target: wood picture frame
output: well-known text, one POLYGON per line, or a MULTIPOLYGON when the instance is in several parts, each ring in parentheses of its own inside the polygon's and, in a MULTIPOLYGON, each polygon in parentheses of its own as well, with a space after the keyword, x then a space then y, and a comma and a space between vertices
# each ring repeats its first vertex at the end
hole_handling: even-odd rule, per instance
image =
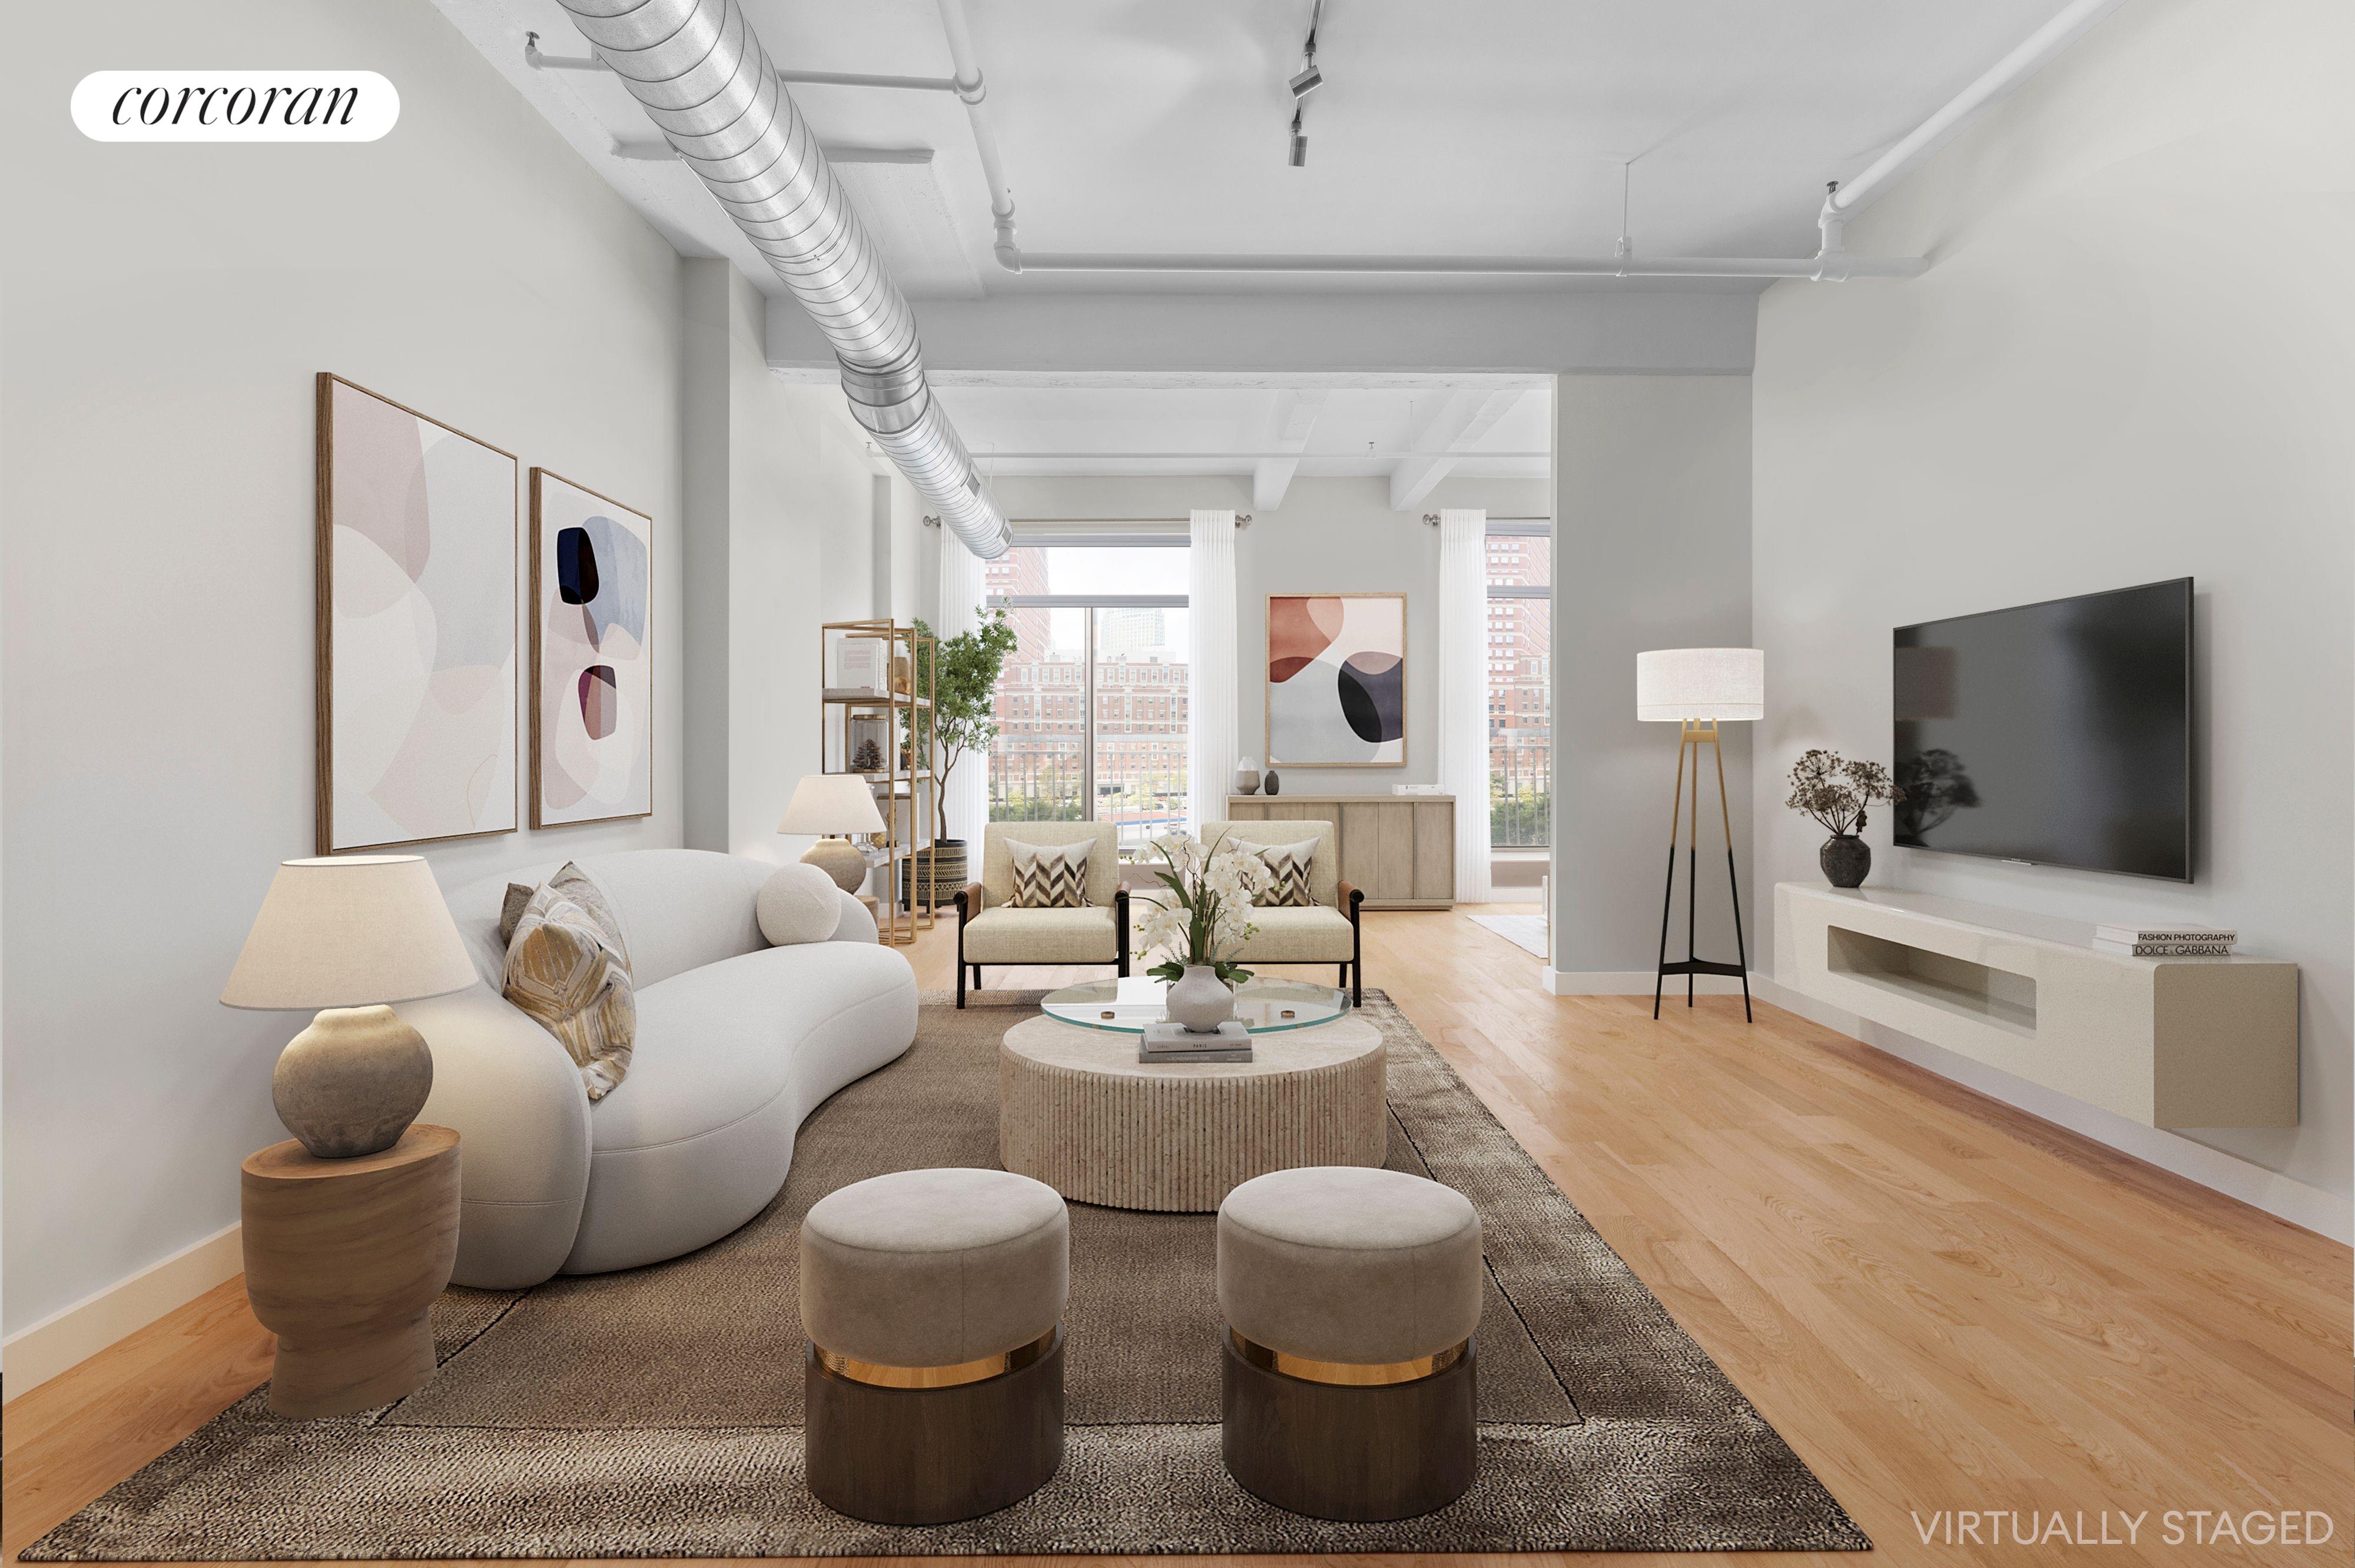
POLYGON ((319 855, 391 849, 517 832, 516 693, 518 460, 510 452, 330 371, 314 376, 314 836, 319 855), (432 646, 421 649, 408 628, 430 618, 432 646), (338 621, 354 645, 338 663, 338 621), (338 567, 338 527, 348 554, 338 567))
POLYGON ((537 464, 529 470, 530 585, 528 705, 530 821, 534 829, 641 819, 655 812, 652 638, 655 526, 653 516, 537 464), (611 726, 600 730, 599 691, 613 705, 611 726), (578 611, 579 635, 557 618, 578 611), (628 769, 617 783, 612 769, 618 758, 628 769), (567 667, 561 676, 551 666, 559 652, 567 667), (550 647, 561 630, 563 647, 550 647), (584 667, 580 660, 602 654, 584 667), (620 736, 623 746, 602 745, 620 736))
POLYGON ((1401 590, 1321 593, 1269 593, 1266 599, 1263 747, 1267 768, 1404 768, 1408 758, 1408 595, 1401 590), (1396 605, 1395 654, 1386 645, 1387 616, 1371 626, 1353 625, 1348 607, 1357 601, 1389 601, 1396 605), (1333 667, 1337 692, 1328 711, 1322 692, 1278 694, 1278 690, 1319 664, 1333 667), (1278 747, 1279 727, 1296 732, 1284 744, 1328 756, 1285 755, 1278 747), (1320 622, 1320 605, 1338 604, 1338 615, 1330 628, 1320 622), (1359 726, 1368 723, 1387 735, 1369 739, 1359 726), (1371 757, 1350 758, 1348 752, 1370 748, 1371 757), (1293 710, 1280 721, 1280 705, 1293 710), (1338 659, 1326 657, 1339 646, 1338 659))

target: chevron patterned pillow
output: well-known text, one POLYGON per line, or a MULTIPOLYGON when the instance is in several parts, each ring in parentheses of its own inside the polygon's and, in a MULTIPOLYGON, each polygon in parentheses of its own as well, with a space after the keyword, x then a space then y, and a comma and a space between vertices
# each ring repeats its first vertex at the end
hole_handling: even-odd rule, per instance
POLYGON ((555 1035, 580 1069, 590 1100, 600 1100, 623 1079, 634 1047, 635 1015, 634 989, 626 958, 613 944, 602 924, 581 906, 563 899, 535 898, 518 920, 506 958, 503 988, 506 998, 555 1035))
POLYGON ((1056 846, 1034 845, 1009 839, 1006 842, 1011 862, 1013 891, 1009 907, 1023 908, 1083 907, 1089 905, 1086 887, 1089 856, 1093 843, 1088 841, 1056 846))
POLYGON ((1310 876, 1316 840, 1282 846, 1267 846, 1238 839, 1231 842, 1237 851, 1256 855, 1267 867, 1271 877, 1269 887, 1253 901, 1256 907, 1313 907, 1316 904, 1310 889, 1310 876))

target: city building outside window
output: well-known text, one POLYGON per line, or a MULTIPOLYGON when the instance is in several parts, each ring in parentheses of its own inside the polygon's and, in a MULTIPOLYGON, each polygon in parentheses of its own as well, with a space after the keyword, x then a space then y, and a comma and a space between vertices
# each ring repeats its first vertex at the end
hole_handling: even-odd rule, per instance
POLYGON ((1001 676, 996 709, 1001 732, 990 749, 990 820, 1115 821, 1124 854, 1135 854, 1153 834, 1184 825, 1188 808, 1188 549, 1182 543, 1125 546, 1018 545, 986 566, 989 605, 1006 607, 1018 639, 1001 676))
POLYGON ((1551 539, 1540 524, 1493 523, 1486 542, 1490 626, 1489 758, 1491 846, 1497 849, 1541 849, 1550 844, 1551 777, 1550 690, 1550 683, 1551 539))

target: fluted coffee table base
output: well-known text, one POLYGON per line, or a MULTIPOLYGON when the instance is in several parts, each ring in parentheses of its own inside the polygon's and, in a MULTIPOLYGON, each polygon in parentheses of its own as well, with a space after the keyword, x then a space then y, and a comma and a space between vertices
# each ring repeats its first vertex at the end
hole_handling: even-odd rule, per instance
POLYGON ((1006 1169, 1044 1181, 1068 1200, 1123 1208, 1174 1212, 1213 1212, 1234 1186, 1272 1171, 1319 1165, 1380 1166, 1386 1159, 1385 1048, 1378 1028, 1348 1014, 1327 1025, 1257 1036, 1252 1063, 1144 1064, 1136 1061, 1137 1036, 1073 1027, 1040 1015, 1008 1029, 1001 1046, 1000 1153, 1006 1169))

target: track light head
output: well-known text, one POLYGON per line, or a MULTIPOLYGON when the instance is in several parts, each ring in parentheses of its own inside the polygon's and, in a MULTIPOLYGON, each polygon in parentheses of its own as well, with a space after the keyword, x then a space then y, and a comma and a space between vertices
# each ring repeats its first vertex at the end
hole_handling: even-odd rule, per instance
POLYGON ((1295 99, 1303 99, 1321 85, 1323 79, 1321 69, 1311 61, 1302 71, 1289 79, 1288 86, 1295 99))
POLYGON ((1295 131, 1290 138, 1289 165, 1295 168, 1305 167, 1307 150, 1307 139, 1304 132, 1295 131))

